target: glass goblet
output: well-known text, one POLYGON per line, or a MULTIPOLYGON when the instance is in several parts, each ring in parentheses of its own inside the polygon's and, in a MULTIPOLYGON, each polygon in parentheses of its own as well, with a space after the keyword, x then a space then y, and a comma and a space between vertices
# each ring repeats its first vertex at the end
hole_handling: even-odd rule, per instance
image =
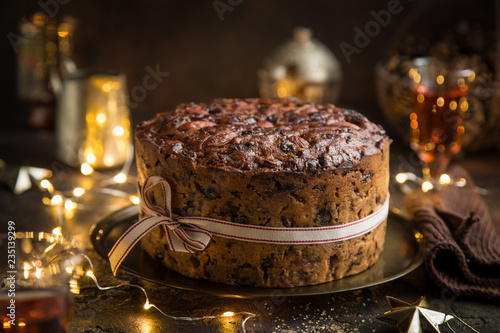
POLYGON ((411 137, 410 147, 418 154, 421 163, 424 180, 434 183, 445 171, 453 156, 460 151, 462 144, 462 136, 465 130, 464 125, 464 118, 469 109, 468 97, 475 77, 475 71, 469 68, 458 68, 431 58, 416 58, 408 72, 411 82, 410 95, 413 107, 410 117, 411 137))

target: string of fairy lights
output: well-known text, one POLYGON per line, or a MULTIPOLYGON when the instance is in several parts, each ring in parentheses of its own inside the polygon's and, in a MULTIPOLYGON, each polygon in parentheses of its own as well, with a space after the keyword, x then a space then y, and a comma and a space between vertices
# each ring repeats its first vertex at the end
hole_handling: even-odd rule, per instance
MULTIPOLYGON (((105 174, 97 171, 87 162, 81 164, 80 172, 84 177, 92 177, 91 186, 87 187, 81 186, 76 186, 71 189, 62 190, 55 187, 53 183, 50 179, 52 175, 48 178, 41 180, 38 184, 39 188, 46 192, 42 200, 45 205, 54 207, 57 214, 59 226, 52 231, 54 237, 62 237, 61 227, 69 213, 73 213, 79 210, 83 211, 94 208, 94 206, 81 202, 86 195, 98 193, 113 197, 123 198, 129 200, 131 205, 139 205, 140 201, 138 196, 114 187, 121 184, 130 183, 135 184, 136 177, 128 175, 130 169, 132 158, 131 153, 121 171, 111 176, 105 174)), ((196 317, 192 317, 186 316, 178 317, 168 314, 155 305, 150 302, 147 291, 140 285, 124 282, 115 285, 105 286, 101 286, 95 274, 93 263, 89 257, 83 253, 77 254, 86 260, 90 268, 84 272, 80 265, 75 265, 66 267, 68 274, 85 275, 93 281, 97 289, 101 291, 106 291, 128 287, 138 289, 144 294, 145 300, 143 307, 146 310, 153 308, 163 316, 171 320, 186 321, 197 321, 213 319, 243 317, 241 328, 242 332, 246 332, 246 324, 248 320, 256 316, 256 314, 249 312, 240 312, 226 311, 219 315, 215 315, 196 317)), ((77 294, 80 293, 78 281, 74 279, 70 279, 70 291, 77 294)), ((24 266, 24 273, 26 277, 30 270, 35 268, 39 278, 42 271, 41 267, 36 267, 32 265, 24 266)), ((106 207, 112 209, 115 207, 106 207)))
MULTIPOLYGON (((20 272, 23 279, 21 283, 30 279, 35 280, 35 282, 42 281, 46 278, 53 278, 55 275, 67 273, 70 277, 69 282, 69 289, 72 294, 80 294, 80 286, 79 279, 84 276, 90 278, 98 290, 105 291, 128 288, 135 288, 142 292, 145 298, 143 308, 146 310, 153 308, 163 316, 169 319, 179 321, 187 321, 191 322, 212 319, 230 318, 243 317, 241 328, 242 332, 246 333, 246 324, 248 320, 256 316, 256 314, 244 311, 240 312, 226 311, 221 314, 197 317, 181 316, 174 316, 167 313, 151 302, 148 293, 145 288, 139 285, 128 282, 123 282, 115 285, 103 286, 98 281, 92 260, 84 253, 78 250, 78 246, 73 242, 69 242, 62 236, 61 227, 57 227, 51 233, 41 232, 16 232, 16 239, 30 239, 41 242, 44 241, 46 245, 45 249, 42 251, 44 256, 51 252, 57 244, 70 244, 53 256, 46 262, 39 258, 29 261, 24 261, 21 266, 20 272), (84 264, 80 263, 82 258, 88 264, 88 268, 84 270, 84 264)), ((4 329, 11 328, 10 322, 6 321, 2 324, 4 329)))
POLYGON ((398 183, 402 185, 409 182, 413 182, 421 187, 422 192, 426 193, 432 190, 436 189, 438 190, 443 187, 451 185, 453 186, 462 187, 466 186, 467 182, 465 178, 461 178, 457 180, 452 180, 450 176, 447 173, 441 174, 437 182, 435 182, 421 178, 414 174, 415 173, 407 172, 405 173, 398 173, 395 178, 398 183))

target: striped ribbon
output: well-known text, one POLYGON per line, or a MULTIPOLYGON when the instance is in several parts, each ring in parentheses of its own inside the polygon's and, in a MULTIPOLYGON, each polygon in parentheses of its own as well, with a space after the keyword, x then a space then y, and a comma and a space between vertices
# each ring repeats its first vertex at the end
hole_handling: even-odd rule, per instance
POLYGON ((155 227, 160 226, 164 229, 169 246, 172 251, 191 252, 204 250, 213 235, 250 242, 291 245, 308 244, 321 244, 346 240, 365 234, 377 227, 386 219, 389 209, 389 199, 376 211, 368 216, 356 221, 341 225, 322 227, 294 228, 281 228, 239 224, 217 219, 201 217, 185 217, 173 214, 171 210, 171 191, 169 183, 162 177, 150 176, 145 181, 141 190, 141 208, 146 216, 128 229, 117 241, 108 254, 113 273, 114 275, 122 262, 136 243, 155 227), (163 202, 154 204, 150 196, 151 191, 158 185, 163 193, 163 202))

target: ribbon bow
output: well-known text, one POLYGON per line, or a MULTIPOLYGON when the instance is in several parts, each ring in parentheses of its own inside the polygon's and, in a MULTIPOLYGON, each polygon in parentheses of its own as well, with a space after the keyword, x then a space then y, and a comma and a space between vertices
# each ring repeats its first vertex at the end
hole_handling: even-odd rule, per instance
POLYGON ((189 216, 185 217, 173 214, 171 210, 171 191, 169 183, 163 178, 156 176, 149 176, 145 181, 141 190, 141 209, 146 214, 144 218, 134 224, 120 237, 108 254, 114 275, 117 269, 136 243, 155 227, 160 226, 164 229, 169 246, 172 251, 190 252, 204 250, 211 239, 212 235, 244 241, 286 245, 311 244, 321 244, 341 241, 360 236, 374 229, 387 218, 389 206, 389 196, 383 205, 378 210, 363 218, 346 224, 322 227, 314 227, 282 228, 253 225, 246 225, 210 218, 189 216), (159 186, 162 194, 160 203, 154 203, 151 199, 150 195, 155 186, 159 186))
POLYGON ((156 176, 151 176, 146 179, 140 192, 141 198, 140 207, 147 216, 136 223, 131 227, 122 235, 108 254, 113 270, 114 275, 117 269, 133 247, 139 240, 157 226, 162 226, 164 230, 170 249, 174 251, 187 252, 191 253, 195 250, 204 250, 211 238, 211 233, 196 225, 196 222, 203 221, 220 221, 215 219, 195 217, 185 217, 173 214, 171 210, 171 191, 169 183, 163 178, 156 176), (163 196, 163 202, 159 205, 153 203, 150 194, 156 185, 160 185, 163 196))

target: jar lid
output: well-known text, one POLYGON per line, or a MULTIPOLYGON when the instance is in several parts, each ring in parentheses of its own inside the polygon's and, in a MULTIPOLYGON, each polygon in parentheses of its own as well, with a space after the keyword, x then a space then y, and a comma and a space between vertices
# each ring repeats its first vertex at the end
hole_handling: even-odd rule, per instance
POLYGON ((310 82, 320 83, 338 79, 342 76, 342 72, 340 63, 331 51, 323 44, 319 41, 313 38, 311 29, 299 27, 294 29, 293 35, 293 39, 278 47, 275 51, 264 63, 264 67, 261 73, 274 80, 280 80, 288 76, 290 76, 310 82))

